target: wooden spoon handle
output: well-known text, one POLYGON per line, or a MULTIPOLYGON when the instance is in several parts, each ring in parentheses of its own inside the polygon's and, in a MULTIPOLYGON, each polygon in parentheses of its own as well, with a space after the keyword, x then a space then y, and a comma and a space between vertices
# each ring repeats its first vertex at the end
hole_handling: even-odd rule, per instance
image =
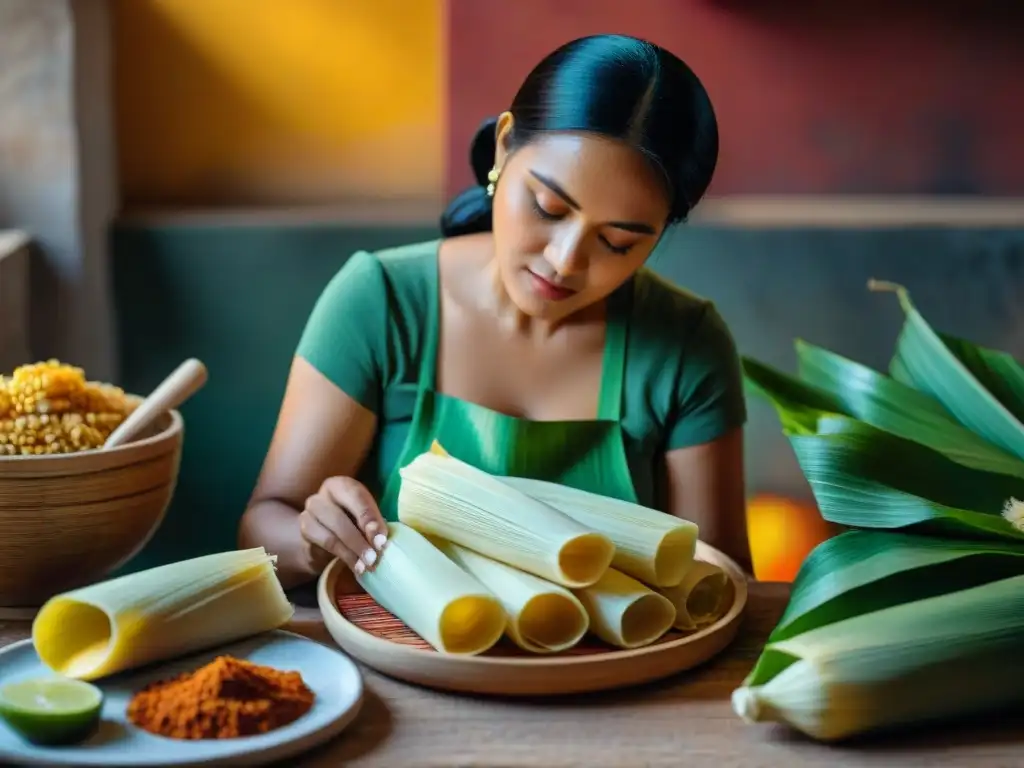
POLYGON ((167 411, 177 408, 203 386, 207 379, 207 370, 203 363, 193 358, 185 361, 160 384, 105 441, 103 449, 107 450, 128 443, 167 411))

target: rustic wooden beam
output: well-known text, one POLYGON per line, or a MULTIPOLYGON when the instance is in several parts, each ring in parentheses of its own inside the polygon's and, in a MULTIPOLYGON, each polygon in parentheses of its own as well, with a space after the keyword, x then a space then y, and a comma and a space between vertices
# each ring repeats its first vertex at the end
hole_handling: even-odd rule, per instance
POLYGON ((13 368, 30 360, 29 325, 29 258, 31 242, 27 234, 19 231, 0 231, 0 373, 9 373, 13 368))

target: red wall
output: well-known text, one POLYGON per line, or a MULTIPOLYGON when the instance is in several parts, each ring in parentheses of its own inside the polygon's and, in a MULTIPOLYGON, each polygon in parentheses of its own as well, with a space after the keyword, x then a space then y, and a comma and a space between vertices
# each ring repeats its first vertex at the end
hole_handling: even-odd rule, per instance
POLYGON ((611 31, 645 37, 680 54, 707 84, 719 117, 723 153, 712 192, 717 195, 784 193, 880 193, 1024 195, 1024 12, 994 7, 1016 3, 891 0, 887 3, 830 3, 832 11, 813 10, 814 3, 788 2, 679 0, 448 0, 447 126, 446 191, 449 195, 472 182, 467 160, 469 139, 481 120, 506 108, 523 76, 543 55, 567 40, 587 34, 611 31))

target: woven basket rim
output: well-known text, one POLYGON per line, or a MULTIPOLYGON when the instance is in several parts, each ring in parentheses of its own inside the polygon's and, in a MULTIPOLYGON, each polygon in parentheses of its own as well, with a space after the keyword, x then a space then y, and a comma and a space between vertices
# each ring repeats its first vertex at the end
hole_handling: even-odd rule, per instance
POLYGON ((33 467, 41 469, 41 465, 65 464, 71 470, 70 474, 76 474, 73 465, 89 465, 102 455, 110 467, 133 463, 140 451, 149 454, 158 453, 160 445, 171 444, 181 439, 185 422, 177 409, 166 412, 163 418, 166 422, 165 428, 153 435, 107 450, 100 448, 72 453, 35 455, 0 456, 0 478, 3 474, 3 468, 12 469, 19 466, 26 469, 33 467))

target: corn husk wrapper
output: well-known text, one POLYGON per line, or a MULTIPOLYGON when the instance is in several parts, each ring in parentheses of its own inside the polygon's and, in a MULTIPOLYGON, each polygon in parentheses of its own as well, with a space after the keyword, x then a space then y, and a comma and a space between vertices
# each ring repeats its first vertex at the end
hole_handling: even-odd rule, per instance
POLYGON ((743 360, 748 388, 772 404, 825 519, 853 529, 821 544, 806 560, 795 582, 790 603, 750 676, 734 696, 734 709, 744 720, 783 722, 817 739, 832 740, 929 720, 953 718, 1019 701, 1024 694, 1006 684, 1007 677, 1022 673, 1011 649, 1024 643, 1024 612, 1018 596, 1024 571, 1024 451, 1024 369, 1010 356, 931 329, 901 286, 874 282, 872 288, 895 292, 906 315, 888 376, 811 344, 798 342, 799 375, 791 376, 750 358, 743 360))

